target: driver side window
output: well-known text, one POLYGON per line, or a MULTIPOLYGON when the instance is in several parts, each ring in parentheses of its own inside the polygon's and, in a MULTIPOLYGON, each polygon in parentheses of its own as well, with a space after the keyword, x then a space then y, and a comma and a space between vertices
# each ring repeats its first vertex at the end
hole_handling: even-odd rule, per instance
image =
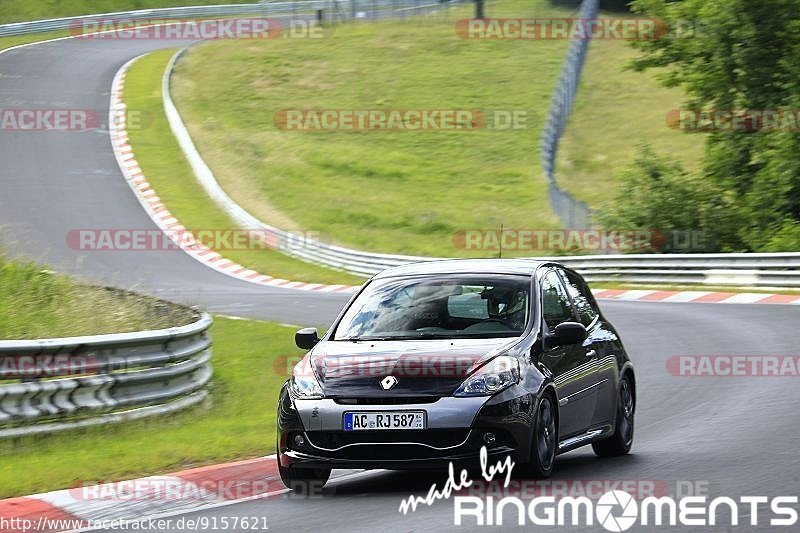
POLYGON ((550 332, 560 323, 575 320, 572 309, 570 300, 565 288, 556 272, 551 270, 544 277, 542 281, 542 300, 543 318, 550 332))

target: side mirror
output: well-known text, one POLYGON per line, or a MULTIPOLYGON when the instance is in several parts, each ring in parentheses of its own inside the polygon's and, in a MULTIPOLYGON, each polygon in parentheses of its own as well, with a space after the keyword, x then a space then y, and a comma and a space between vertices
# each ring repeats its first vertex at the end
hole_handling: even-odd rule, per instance
POLYGON ((297 346, 302 349, 309 350, 315 346, 319 341, 317 328, 304 328, 297 331, 295 335, 295 342, 297 346))
POLYGON ((557 325, 548 340, 549 347, 578 344, 583 342, 588 337, 588 333, 586 329, 581 323, 575 322, 564 322, 557 325))

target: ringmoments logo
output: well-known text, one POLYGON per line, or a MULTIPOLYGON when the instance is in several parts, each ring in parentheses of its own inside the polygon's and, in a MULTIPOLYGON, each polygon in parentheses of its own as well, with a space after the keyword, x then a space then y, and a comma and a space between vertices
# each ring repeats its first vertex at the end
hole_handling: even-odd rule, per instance
POLYGON ((614 490, 603 495, 598 502, 596 507, 596 511, 598 522, 606 529, 610 531, 621 532, 627 530, 635 524, 638 513, 635 500, 629 493, 622 491, 614 490))
POLYGON ((454 525, 459 526, 533 525, 538 526, 587 526, 600 525, 606 530, 618 533, 628 530, 636 525, 708 527, 706 526, 740 526, 749 517, 749 526, 767 525, 789 527, 798 523, 798 496, 768 497, 764 496, 743 496, 736 498, 722 496, 710 499, 706 496, 689 496, 678 499, 671 497, 648 497, 638 501, 630 493, 620 490, 612 490, 605 493, 596 502, 587 497, 568 497, 557 499, 553 496, 538 497, 526 502, 516 497, 507 497, 496 499, 492 497, 456 496, 454 500, 454 525))
MULTIPOLYGON (((489 465, 487 448, 483 446, 479 452, 480 477, 475 480, 465 468, 457 476, 453 463, 449 463, 448 476, 441 488, 434 482, 425 496, 410 496, 401 502, 398 511, 404 515, 416 511, 419 506, 431 506, 436 502, 454 497, 454 525, 471 527, 512 525, 527 526, 587 526, 600 525, 606 530, 619 533, 628 530, 636 524, 662 526, 737 526, 749 517, 749 525, 794 526, 798 523, 798 496, 741 496, 737 498, 719 496, 711 498, 707 493, 707 484, 695 484, 695 491, 688 494, 663 496, 664 482, 641 480, 619 480, 612 487, 633 487, 640 495, 639 499, 622 488, 611 488, 597 497, 564 495, 562 491, 553 491, 551 487, 535 487, 536 497, 524 500, 517 495, 502 495, 505 491, 520 492, 512 486, 512 475, 515 464, 509 455, 493 464, 489 465), (494 485, 496 476, 498 482, 502 481, 501 493, 489 495, 485 488, 494 485)), ((596 487, 601 480, 572 484, 589 495, 589 487, 596 487)), ((679 482, 676 487, 685 486, 679 482)))

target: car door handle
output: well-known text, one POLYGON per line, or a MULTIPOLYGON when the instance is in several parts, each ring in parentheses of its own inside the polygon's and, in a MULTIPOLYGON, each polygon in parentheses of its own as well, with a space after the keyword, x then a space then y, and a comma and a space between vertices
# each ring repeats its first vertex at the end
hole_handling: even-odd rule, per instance
POLYGON ((589 358, 596 358, 597 354, 597 352, 593 349, 586 352, 586 357, 589 358))

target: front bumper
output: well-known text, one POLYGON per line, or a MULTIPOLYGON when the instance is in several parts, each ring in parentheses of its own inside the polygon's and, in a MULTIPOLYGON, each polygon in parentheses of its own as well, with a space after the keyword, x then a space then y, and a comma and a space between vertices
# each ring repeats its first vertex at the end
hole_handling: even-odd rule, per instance
POLYGON ((429 403, 407 403, 399 405, 368 404, 364 405, 341 404, 331 399, 292 401, 287 392, 282 390, 278 420, 278 454, 281 465, 309 468, 405 469, 446 467, 449 462, 463 467, 479 465, 480 449, 485 446, 489 460, 510 455, 517 464, 528 461, 535 397, 517 385, 491 398, 482 397, 462 398, 444 397, 429 403), (343 418, 346 411, 402 411, 425 410, 427 418, 427 428, 423 430, 360 431, 343 431, 343 418), (495 438, 487 440, 487 434, 495 438))

